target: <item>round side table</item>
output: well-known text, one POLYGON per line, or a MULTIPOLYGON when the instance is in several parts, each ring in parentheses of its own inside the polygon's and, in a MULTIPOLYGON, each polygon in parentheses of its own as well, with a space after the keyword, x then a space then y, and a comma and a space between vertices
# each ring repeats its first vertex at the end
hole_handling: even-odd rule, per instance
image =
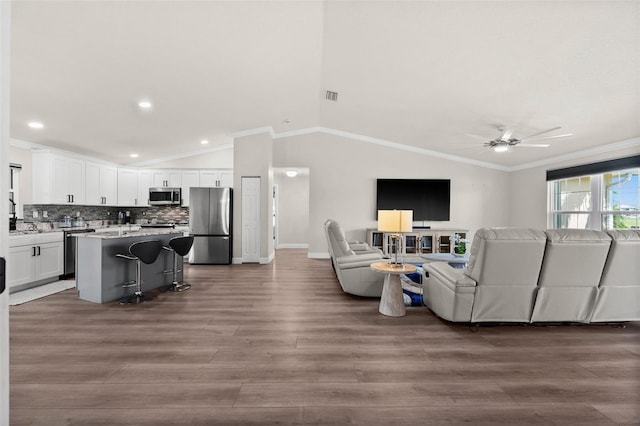
POLYGON ((375 262, 369 266, 374 271, 386 274, 379 306, 379 312, 385 316, 400 317, 406 315, 406 309, 404 304, 402 287, 400 277, 401 274, 406 274, 416 272, 417 267, 410 264, 391 264, 387 262, 375 262))

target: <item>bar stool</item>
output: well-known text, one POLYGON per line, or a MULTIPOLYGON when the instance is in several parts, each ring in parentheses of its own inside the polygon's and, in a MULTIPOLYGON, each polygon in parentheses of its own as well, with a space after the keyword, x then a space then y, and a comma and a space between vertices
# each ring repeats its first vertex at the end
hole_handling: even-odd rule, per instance
POLYGON ((134 303, 137 304, 153 299, 153 296, 143 294, 141 286, 142 285, 141 270, 142 263, 151 264, 155 262, 159 255, 162 249, 162 243, 158 240, 149 240, 132 243, 129 247, 129 254, 116 254, 117 257, 136 261, 136 277, 135 281, 126 282, 122 287, 130 287, 135 286, 136 290, 133 295, 125 297, 120 300, 120 304, 134 303))
POLYGON ((173 252, 174 261, 172 270, 165 271, 165 273, 173 273, 173 283, 165 290, 167 291, 180 292, 189 289, 192 285, 180 283, 177 280, 177 274, 183 270, 178 268, 178 256, 183 257, 189 253, 194 241, 194 236, 183 236, 181 237, 175 237, 169 240, 169 247, 164 246, 163 249, 173 252))

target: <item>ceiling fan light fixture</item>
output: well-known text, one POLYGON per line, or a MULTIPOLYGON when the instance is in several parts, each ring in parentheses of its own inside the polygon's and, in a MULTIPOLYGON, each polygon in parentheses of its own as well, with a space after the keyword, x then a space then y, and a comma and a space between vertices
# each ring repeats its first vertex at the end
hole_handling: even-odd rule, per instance
POLYGON ((494 147, 494 151, 498 153, 501 153, 506 152, 509 150, 509 146, 506 144, 500 144, 495 146, 494 147))
POLYGON ((151 102, 147 100, 142 100, 138 102, 138 107, 144 110, 148 110, 152 108, 152 106, 153 106, 151 102))

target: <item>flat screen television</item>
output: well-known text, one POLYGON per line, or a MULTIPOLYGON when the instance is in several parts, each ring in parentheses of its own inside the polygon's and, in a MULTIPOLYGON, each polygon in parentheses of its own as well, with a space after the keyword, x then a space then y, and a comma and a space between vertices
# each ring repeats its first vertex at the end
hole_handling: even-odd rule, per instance
POLYGON ((450 221, 450 179, 377 179, 377 187, 376 218, 377 220, 377 210, 413 210, 413 221, 450 221))

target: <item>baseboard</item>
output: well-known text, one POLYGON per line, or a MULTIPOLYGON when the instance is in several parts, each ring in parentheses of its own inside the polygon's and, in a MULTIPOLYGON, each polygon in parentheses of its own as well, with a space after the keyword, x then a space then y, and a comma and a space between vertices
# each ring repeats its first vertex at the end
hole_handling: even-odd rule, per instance
POLYGON ((309 252, 308 254, 308 258, 317 259, 330 259, 330 256, 328 252, 309 252))
POLYGON ((288 243, 286 244, 279 244, 277 248, 278 249, 308 249, 308 244, 300 243, 288 243))

